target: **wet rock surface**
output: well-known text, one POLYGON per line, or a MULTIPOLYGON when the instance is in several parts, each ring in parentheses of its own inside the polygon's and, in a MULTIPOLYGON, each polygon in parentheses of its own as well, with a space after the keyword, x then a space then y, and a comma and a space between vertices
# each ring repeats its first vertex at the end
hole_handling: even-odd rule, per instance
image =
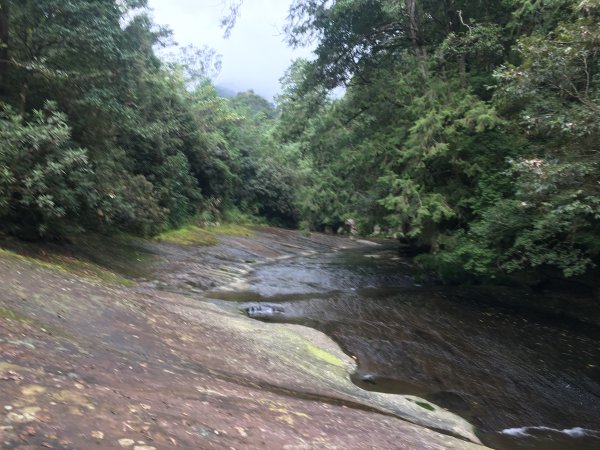
MULTIPOLYGON (((544 303, 546 295, 528 293, 518 288, 436 286, 415 281, 418 270, 393 247, 383 245, 378 248, 354 250, 296 258, 281 262, 275 267, 259 268, 245 279, 250 288, 246 293, 237 292, 232 299, 255 298, 255 304, 276 304, 284 314, 260 318, 265 321, 302 324, 321 330, 336 340, 347 354, 353 355, 359 363, 359 370, 352 375, 353 381, 364 389, 397 394, 412 394, 421 398, 414 402, 423 408, 447 408, 477 426, 478 435, 490 446, 504 450, 527 448, 539 450, 596 450, 599 444, 600 390, 596 371, 600 355, 600 335, 597 328, 564 317, 548 316, 528 308, 513 309, 491 299, 544 303)), ((223 293, 208 293, 223 299, 229 298, 223 293)))
POLYGON ((47 268, 26 260, 0 254, 0 447, 10 449, 50 448, 61 449, 102 448, 126 448, 144 450, 171 448, 284 448, 288 449, 321 448, 427 448, 431 449, 480 448, 469 423, 439 408, 425 409, 418 398, 362 391, 349 380, 356 363, 322 333, 302 326, 264 323, 252 320, 239 311, 228 311, 202 300, 202 291, 210 286, 233 289, 254 266, 301 254, 361 245, 351 241, 322 236, 305 237, 290 231, 266 229, 249 238, 225 238, 215 247, 192 249, 153 243, 140 243, 159 255, 153 266, 154 275, 128 288, 47 268))

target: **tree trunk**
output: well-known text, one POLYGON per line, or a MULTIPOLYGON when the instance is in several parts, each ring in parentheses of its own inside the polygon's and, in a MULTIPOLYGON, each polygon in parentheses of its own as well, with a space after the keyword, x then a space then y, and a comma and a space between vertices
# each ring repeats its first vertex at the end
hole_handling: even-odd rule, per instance
POLYGON ((5 92, 5 85, 6 73, 8 68, 9 48, 8 50, 9 32, 8 28, 9 24, 9 13, 8 0, 0 0, 0 92, 5 92))
POLYGON ((406 10, 408 17, 409 36, 416 56, 419 62, 419 66, 425 78, 427 75, 427 70, 425 64, 425 59, 427 55, 427 52, 423 41, 420 20, 418 15, 417 2, 416 0, 404 0, 406 10))
POLYGON ((426 56, 426 50, 423 45, 421 33, 421 29, 420 22, 418 15, 416 0, 405 0, 405 6, 407 13, 409 21, 409 36, 413 46, 416 55, 421 58, 426 56))

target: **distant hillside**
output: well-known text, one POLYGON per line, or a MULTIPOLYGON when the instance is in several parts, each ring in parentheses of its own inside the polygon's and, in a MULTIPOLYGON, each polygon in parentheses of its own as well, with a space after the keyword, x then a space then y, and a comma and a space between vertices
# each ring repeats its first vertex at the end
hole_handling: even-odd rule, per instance
POLYGON ((230 98, 235 96, 238 92, 235 90, 228 87, 222 86, 217 86, 219 85, 215 86, 216 90, 218 96, 224 98, 230 98))

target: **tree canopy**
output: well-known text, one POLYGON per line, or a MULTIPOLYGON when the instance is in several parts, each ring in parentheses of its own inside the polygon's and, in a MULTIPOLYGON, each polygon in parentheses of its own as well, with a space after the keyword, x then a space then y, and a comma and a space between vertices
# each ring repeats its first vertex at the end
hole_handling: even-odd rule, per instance
POLYGON ((376 225, 402 240, 429 251, 433 256, 422 256, 421 261, 436 268, 449 279, 498 277, 517 272, 558 273, 566 277, 581 276, 597 266, 599 254, 598 175, 600 48, 600 4, 597 0, 511 1, 346 0, 342 1, 296 0, 291 9, 287 33, 291 45, 316 44, 316 60, 295 63, 287 77, 279 108, 281 114, 276 134, 282 142, 298 144, 310 169, 299 203, 302 216, 313 227, 337 223, 348 217, 356 217, 366 234, 376 225), (345 96, 334 101, 326 94, 336 86, 345 86, 345 96))
MULTIPOLYGON (((127 231, 148 236, 198 217, 215 219, 228 212, 255 215, 280 225, 332 231, 351 218, 365 235, 377 231, 427 252, 418 260, 441 273, 446 281, 499 279, 510 275, 584 277, 596 272, 600 256, 600 188, 598 176, 600 131, 600 0, 294 0, 285 32, 290 46, 315 45, 315 59, 294 61, 282 79, 282 90, 274 105, 249 90, 227 99, 219 96, 209 77, 219 68, 219 55, 207 48, 184 48, 161 60, 154 50, 169 43, 170 31, 151 22, 144 0, 0 0, 0 219, 4 230, 26 238, 63 238, 76 230, 127 231)), ((222 25, 232 27, 242 2, 234 1, 222 25)))

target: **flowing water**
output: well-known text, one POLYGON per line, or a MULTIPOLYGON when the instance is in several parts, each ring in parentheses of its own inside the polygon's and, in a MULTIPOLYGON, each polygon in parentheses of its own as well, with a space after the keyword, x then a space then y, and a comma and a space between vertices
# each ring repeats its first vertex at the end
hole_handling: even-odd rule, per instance
MULTIPOLYGON (((391 393, 418 395, 467 419, 477 427, 479 436, 485 444, 500 449, 600 449, 600 335, 597 329, 579 324, 506 309, 488 301, 489 290, 424 286, 414 281, 415 270, 408 260, 399 257, 393 248, 383 246, 293 259, 258 267, 245 281, 245 286, 232 293, 212 292, 214 299, 243 302, 238 307, 264 311, 264 320, 304 324, 321 330, 336 340, 346 352, 357 359, 359 368, 353 379, 361 388, 391 393)), ((518 291, 504 290, 501 295, 526 296, 518 291)), ((526 301, 544 301, 541 296, 526 301)))

